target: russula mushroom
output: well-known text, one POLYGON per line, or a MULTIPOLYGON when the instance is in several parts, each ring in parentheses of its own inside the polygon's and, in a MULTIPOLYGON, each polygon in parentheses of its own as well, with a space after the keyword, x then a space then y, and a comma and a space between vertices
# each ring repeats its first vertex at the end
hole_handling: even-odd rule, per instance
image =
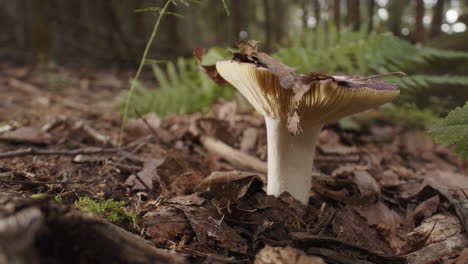
POLYGON ((389 102, 400 93, 395 84, 375 80, 371 77, 329 76, 316 73, 308 75, 296 75, 291 72, 295 69, 290 68, 255 50, 262 63, 246 60, 242 62, 233 60, 216 62, 216 70, 224 79, 235 87, 265 119, 267 132, 268 156, 267 194, 277 196, 284 192, 289 192, 294 198, 307 205, 309 199, 312 181, 311 177, 316 141, 324 124, 389 102))

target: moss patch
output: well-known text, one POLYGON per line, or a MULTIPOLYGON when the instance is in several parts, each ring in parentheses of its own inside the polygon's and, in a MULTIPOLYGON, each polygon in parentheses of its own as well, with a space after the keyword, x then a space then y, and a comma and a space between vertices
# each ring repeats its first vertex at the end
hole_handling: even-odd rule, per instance
POLYGON ((115 201, 111 199, 101 201, 97 201, 92 199, 88 197, 82 197, 77 201, 75 202, 75 206, 81 210, 85 212, 89 212, 106 219, 111 222, 117 225, 126 229, 131 229, 131 224, 136 221, 136 217, 132 210, 127 209, 125 206, 125 202, 121 201, 115 201))

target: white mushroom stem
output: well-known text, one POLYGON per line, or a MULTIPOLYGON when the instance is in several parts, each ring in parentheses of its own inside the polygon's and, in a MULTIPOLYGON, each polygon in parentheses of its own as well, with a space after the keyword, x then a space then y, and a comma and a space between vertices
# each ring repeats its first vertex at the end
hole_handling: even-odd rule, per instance
POLYGON ((284 192, 288 192, 295 198, 307 206, 312 182, 311 180, 315 147, 317 139, 323 124, 308 124, 304 121, 301 126, 303 131, 298 136, 293 136, 288 130, 285 122, 265 117, 266 122, 268 151, 268 173, 267 194, 277 196, 284 192))

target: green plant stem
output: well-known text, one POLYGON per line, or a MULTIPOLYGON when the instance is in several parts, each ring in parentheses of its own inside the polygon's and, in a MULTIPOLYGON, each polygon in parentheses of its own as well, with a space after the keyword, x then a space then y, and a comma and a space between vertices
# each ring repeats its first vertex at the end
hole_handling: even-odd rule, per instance
POLYGON ((133 81, 132 80, 131 85, 125 105, 120 131, 119 142, 119 146, 121 146, 123 142, 125 125, 127 121, 131 98, 135 88, 135 81, 139 79, 142 70, 145 64, 148 52, 157 34, 157 32, 163 16, 170 5, 174 0, 168 0, 165 4, 161 10, 153 28, 151 35, 148 41, 146 46, 138 68, 133 81))

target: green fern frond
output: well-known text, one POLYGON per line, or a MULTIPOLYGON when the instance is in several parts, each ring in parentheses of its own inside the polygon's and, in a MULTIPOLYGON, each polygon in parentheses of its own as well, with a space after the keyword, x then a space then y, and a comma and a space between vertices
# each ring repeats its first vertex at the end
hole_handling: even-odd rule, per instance
MULTIPOLYGON (((147 88, 144 84, 138 81, 132 81, 135 87, 135 91, 131 105, 135 106, 140 113, 155 112, 163 117, 172 114, 183 114, 197 112, 207 110, 210 105, 217 99, 222 98, 229 100, 232 96, 234 91, 231 87, 221 87, 212 82, 209 78, 201 74, 195 59, 179 57, 175 62, 159 63, 152 64, 153 73, 157 82, 159 87, 152 89, 147 88)), ((224 57, 223 50, 218 48, 208 51, 205 57, 207 61, 219 60, 224 57)))

